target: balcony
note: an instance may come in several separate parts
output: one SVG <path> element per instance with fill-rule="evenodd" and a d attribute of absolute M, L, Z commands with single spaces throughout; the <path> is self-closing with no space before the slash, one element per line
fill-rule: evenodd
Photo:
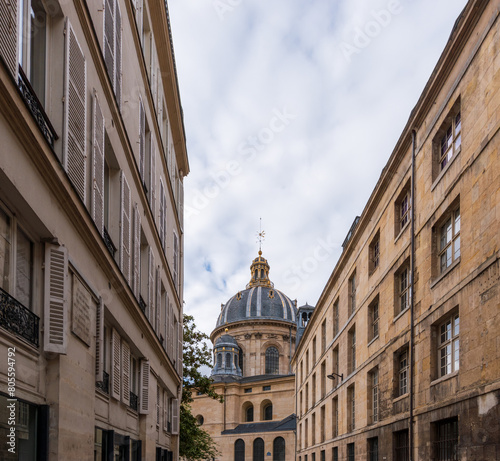
<path fill-rule="evenodd" d="M 99 389 L 104 392 L 104 393 L 109 394 L 109 375 L 107 372 L 103 371 L 103 380 L 101 381 L 96 382 L 96 388 Z"/>
<path fill-rule="evenodd" d="M 138 411 L 138 396 L 132 392 L 130 392 L 130 408 L 136 411 Z"/>
<path fill-rule="evenodd" d="M 113 243 L 113 242 L 106 228 L 104 226 L 103 237 L 104 241 L 107 248 L 111 256 L 114 258 L 117 249 Z"/>
<path fill-rule="evenodd" d="M 147 313 L 146 312 L 147 305 L 142 296 L 141 294 L 139 297 L 139 305 L 143 313 Z"/>
<path fill-rule="evenodd" d="M 0 288 L 0 326 L 22 338 L 29 342 L 32 345 L 38 348 L 39 344 L 39 317 L 32 312 L 18 301 L 7 293 L 7 292 Z"/>

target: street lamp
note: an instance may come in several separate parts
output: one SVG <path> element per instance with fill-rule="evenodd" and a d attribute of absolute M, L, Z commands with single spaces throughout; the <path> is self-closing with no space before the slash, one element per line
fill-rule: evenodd
<path fill-rule="evenodd" d="M 343 374 L 340 374 L 340 375 L 336 373 L 332 372 L 331 374 L 327 375 L 327 379 L 328 378 L 332 380 L 335 379 L 336 376 L 340 378 L 342 383 L 343 379 Z"/>

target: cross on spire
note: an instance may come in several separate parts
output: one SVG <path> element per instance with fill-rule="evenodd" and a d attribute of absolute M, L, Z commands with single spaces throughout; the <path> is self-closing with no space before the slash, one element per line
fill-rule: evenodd
<path fill-rule="evenodd" d="M 259 254 L 261 254 L 262 241 L 265 240 L 265 231 L 262 230 L 262 220 L 260 217 L 260 230 L 257 234 L 257 241 L 259 244 Z"/>

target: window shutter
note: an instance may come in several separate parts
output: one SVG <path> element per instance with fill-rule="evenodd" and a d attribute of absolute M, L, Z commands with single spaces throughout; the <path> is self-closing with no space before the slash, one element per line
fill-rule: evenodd
<path fill-rule="evenodd" d="M 183 229 L 184 219 L 184 194 L 183 181 L 180 181 L 179 190 L 179 200 L 180 210 L 180 214 L 179 218 L 181 226 L 181 229 Z"/>
<path fill-rule="evenodd" d="M 161 285 L 160 268 L 159 265 L 156 269 L 156 297 L 155 301 L 156 317 L 156 321 L 155 330 L 158 336 L 160 335 L 160 331 L 161 309 Z"/>
<path fill-rule="evenodd" d="M 18 19 L 17 15 L 18 11 L 18 0 L 0 1 L 0 54 L 7 65 L 8 69 L 17 82 L 18 58 L 17 53 L 18 49 L 17 40 L 18 35 L 17 31 L 18 25 Z"/>
<path fill-rule="evenodd" d="M 96 306 L 96 382 L 103 382 L 104 360 L 104 304 L 102 298 L 100 298 L 99 302 Z"/>
<path fill-rule="evenodd" d="M 64 167 L 69 177 L 84 203 L 86 199 L 86 140 L 87 136 L 86 129 L 86 63 L 85 58 L 73 30 L 68 20 L 66 27 L 66 61 L 64 107 Z"/>
<path fill-rule="evenodd" d="M 139 101 L 139 168 L 140 176 L 143 183 L 145 179 L 145 113 L 143 104 L 141 98 Z"/>
<path fill-rule="evenodd" d="M 119 108 L 121 108 L 121 99 L 122 77 L 122 24 L 121 14 L 119 6 L 118 1 L 116 1 L 115 6 L 115 14 L 116 18 L 115 25 L 115 92 L 117 103 Z"/>
<path fill-rule="evenodd" d="M 130 346 L 124 340 L 121 344 L 121 349 L 122 355 L 121 359 L 122 367 L 122 377 L 121 375 L 122 383 L 122 402 L 129 407 L 130 403 Z"/>
<path fill-rule="evenodd" d="M 159 226 L 160 239 L 164 252 L 166 247 L 165 242 L 165 200 L 165 195 L 163 182 L 161 177 L 160 179 L 160 214 L 159 221 L 160 219 Z"/>
<path fill-rule="evenodd" d="M 149 382 L 150 366 L 149 361 L 145 360 L 141 360 L 141 374 L 140 393 L 140 397 L 139 414 L 149 414 Z"/>
<path fill-rule="evenodd" d="M 155 293 L 154 288 L 154 279 L 155 275 L 154 258 L 152 247 L 149 247 L 148 262 L 148 319 L 151 325 L 154 326 L 154 297 Z"/>
<path fill-rule="evenodd" d="M 141 219 L 139 209 L 137 204 L 135 204 L 134 209 L 134 240 L 133 263 L 134 272 L 133 289 L 134 293 L 137 299 L 139 299 L 140 291 L 140 255 L 141 233 Z"/>
<path fill-rule="evenodd" d="M 174 283 L 177 291 L 178 275 L 178 238 L 176 233 L 174 231 L 173 238 L 173 273 Z"/>
<path fill-rule="evenodd" d="M 128 283 L 130 284 L 131 280 L 130 268 L 131 250 L 131 202 L 130 189 L 123 171 L 121 173 L 121 212 L 120 235 L 120 268 Z"/>
<path fill-rule="evenodd" d="M 169 325 L 168 327 L 169 317 L 169 301 L 168 292 L 166 292 L 165 295 L 164 319 L 164 344 L 163 344 L 165 351 L 167 351 L 168 337 L 168 333 Z"/>
<path fill-rule="evenodd" d="M 178 336 L 178 344 L 177 365 L 177 370 L 180 376 L 182 376 L 182 370 L 183 348 L 183 324 L 181 319 L 178 324 L 179 331 Z"/>
<path fill-rule="evenodd" d="M 151 149 L 150 156 L 150 172 L 149 185 L 150 183 L 149 196 L 151 209 L 155 223 L 157 218 L 155 213 L 156 185 L 156 153 L 154 144 L 151 139 L 150 148 Z"/>
<path fill-rule="evenodd" d="M 179 400 L 177 399 L 173 399 L 172 402 L 172 434 L 174 435 L 178 435 L 179 431 Z"/>
<path fill-rule="evenodd" d="M 111 344 L 111 396 L 116 399 L 120 401 L 121 381 L 121 368 L 120 364 L 121 360 L 121 356 L 120 337 L 118 333 L 115 329 L 112 329 Z"/>
<path fill-rule="evenodd" d="M 168 399 L 168 395 L 166 391 L 164 389 L 163 394 L 163 428 L 166 433 L 168 430 L 168 403 L 169 405 Z"/>
<path fill-rule="evenodd" d="M 143 4 L 143 0 L 136 0 L 135 3 L 135 9 L 136 21 L 141 42 L 142 46 L 143 44 L 142 42 L 143 38 L 143 31 L 142 26 L 143 28 L 142 14 Z"/>
<path fill-rule="evenodd" d="M 114 9 L 115 7 L 115 0 L 105 0 L 104 11 L 105 9 L 104 18 L 104 58 L 109 77 L 111 81 L 113 88 L 115 87 L 114 80 L 115 82 L 114 69 L 114 48 L 115 44 L 114 39 L 115 33 L 114 29 L 115 23 L 114 17 L 115 13 Z"/>
<path fill-rule="evenodd" d="M 169 332 L 168 339 L 169 337 L 168 346 L 168 354 L 172 362 L 174 361 L 174 356 L 173 352 L 174 348 L 174 344 L 173 339 L 174 335 L 173 330 L 174 332 L 174 319 L 173 308 L 172 303 L 170 303 L 169 318 Z"/>
<path fill-rule="evenodd" d="M 66 325 L 67 321 L 67 303 L 66 299 L 68 264 L 67 248 L 46 243 L 45 257 L 44 328 L 44 351 L 65 354 L 67 345 Z"/>
<path fill-rule="evenodd" d="M 93 141 L 92 182 L 92 216 L 101 235 L 103 235 L 104 221 L 104 144 L 105 140 L 104 131 L 104 118 L 96 94 L 94 94 L 93 103 Z"/>

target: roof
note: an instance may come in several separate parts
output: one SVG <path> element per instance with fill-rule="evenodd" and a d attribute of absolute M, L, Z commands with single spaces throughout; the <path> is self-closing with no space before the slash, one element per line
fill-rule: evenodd
<path fill-rule="evenodd" d="M 296 428 L 296 416 L 297 415 L 293 414 L 280 421 L 274 421 L 239 424 L 235 429 L 222 431 L 222 435 L 253 433 L 281 432 L 286 431 L 294 431 Z"/>

